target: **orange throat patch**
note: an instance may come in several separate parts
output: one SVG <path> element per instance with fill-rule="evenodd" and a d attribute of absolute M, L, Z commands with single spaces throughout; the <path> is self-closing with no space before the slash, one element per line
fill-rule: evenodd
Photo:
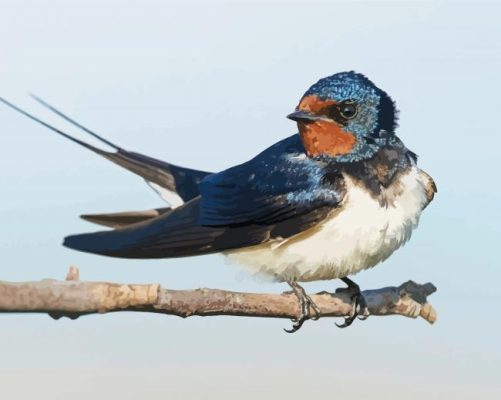
<path fill-rule="evenodd" d="M 298 123 L 299 130 L 302 141 L 308 156 L 317 156 L 323 154 L 333 156 L 337 156 L 347 154 L 351 152 L 355 146 L 356 142 L 356 138 L 354 134 L 346 131 L 335 122 L 320 120 L 307 123 L 302 122 Z"/>

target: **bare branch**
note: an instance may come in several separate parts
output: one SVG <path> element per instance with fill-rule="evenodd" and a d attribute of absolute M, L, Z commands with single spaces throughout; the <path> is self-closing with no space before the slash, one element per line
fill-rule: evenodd
<path fill-rule="evenodd" d="M 65 316 L 73 319 L 88 314 L 127 311 L 153 312 L 184 317 L 195 315 L 203 316 L 224 315 L 283 318 L 294 319 L 299 311 L 298 300 L 292 293 L 274 294 L 241 293 L 215 289 L 173 290 L 163 288 L 158 284 L 123 284 L 100 282 L 80 281 L 78 268 L 70 267 L 66 280 L 62 281 L 48 279 L 34 282 L 10 282 L 0 281 L 0 312 L 46 313 L 56 319 Z M 421 317 L 432 324 L 436 319 L 436 312 L 427 301 L 427 296 L 437 290 L 431 283 L 422 285 L 409 281 L 397 287 L 391 287 L 362 291 L 371 316 L 400 315 L 412 318 Z M 352 308 L 351 300 L 347 294 L 322 292 L 310 296 L 320 309 L 322 317 L 341 317 L 349 315 Z"/>

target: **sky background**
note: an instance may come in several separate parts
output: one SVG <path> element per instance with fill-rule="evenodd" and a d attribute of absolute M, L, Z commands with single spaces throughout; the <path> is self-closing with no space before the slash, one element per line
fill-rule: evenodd
<path fill-rule="evenodd" d="M 501 268 L 499 257 L 501 188 L 498 167 L 501 136 L 499 129 L 501 50 L 500 4 L 491 3 L 264 2 L 224 3 L 0 1 L 0 95 L 82 138 L 79 132 L 40 107 L 26 93 L 36 93 L 104 136 L 126 148 L 186 166 L 217 171 L 247 160 L 263 149 L 296 131 L 294 123 L 286 119 L 308 87 L 324 76 L 351 69 L 365 74 L 394 98 L 400 111 L 399 137 L 420 156 L 419 165 L 436 179 L 439 195 L 424 213 L 412 240 L 385 263 L 354 277 L 363 288 L 378 288 L 411 280 L 434 283 L 439 289 L 430 299 L 439 314 L 436 325 L 400 317 L 374 317 L 341 331 L 331 318 L 308 323 L 294 336 L 282 331 L 291 324 L 286 320 L 219 317 L 183 319 L 143 313 L 121 313 L 55 321 L 44 315 L 0 315 L 0 396 L 7 399 L 136 399 L 157 396 L 172 399 L 232 399 L 333 397 L 343 399 L 448 399 L 501 398 L 501 321 L 499 317 Z M 13 281 L 64 277 L 70 264 L 79 266 L 82 279 L 137 283 L 160 283 L 168 288 L 211 287 L 242 291 L 281 292 L 286 286 L 256 281 L 219 256 L 151 261 L 111 259 L 72 251 L 60 246 L 66 234 L 96 230 L 95 226 L 78 219 L 78 214 L 162 207 L 162 201 L 140 179 L 0 105 L 0 279 Z M 338 281 L 306 284 L 307 291 L 334 290 Z"/>

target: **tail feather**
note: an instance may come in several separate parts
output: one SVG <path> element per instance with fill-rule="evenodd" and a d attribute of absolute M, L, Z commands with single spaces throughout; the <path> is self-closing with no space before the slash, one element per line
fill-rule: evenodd
<path fill-rule="evenodd" d="M 33 99 L 43 106 L 56 114 L 68 122 L 84 131 L 100 141 L 105 144 L 115 149 L 116 150 L 120 150 L 121 148 L 113 143 L 104 138 L 93 131 L 82 125 L 68 116 L 63 113 L 59 110 L 39 97 L 33 94 L 29 94 Z"/>
<path fill-rule="evenodd" d="M 85 220 L 96 224 L 114 228 L 122 228 L 134 224 L 152 219 L 164 214 L 172 209 L 170 208 L 160 208 L 141 211 L 134 211 L 98 214 L 89 214 L 81 215 L 80 217 Z"/>
<path fill-rule="evenodd" d="M 199 195 L 199 191 L 198 186 L 199 182 L 212 173 L 210 172 L 191 169 L 178 166 L 138 153 L 128 151 L 104 138 L 66 115 L 56 108 L 37 96 L 31 95 L 36 101 L 68 122 L 94 137 L 103 143 L 113 148 L 116 152 L 111 152 L 100 149 L 74 137 L 45 122 L 4 99 L 0 97 L 0 101 L 11 108 L 25 116 L 58 134 L 106 158 L 116 164 L 138 175 L 143 178 L 149 183 L 153 183 L 166 190 L 174 196 L 167 196 L 161 195 L 167 202 L 172 203 L 173 198 L 176 204 L 170 204 L 174 207 L 194 198 Z"/>

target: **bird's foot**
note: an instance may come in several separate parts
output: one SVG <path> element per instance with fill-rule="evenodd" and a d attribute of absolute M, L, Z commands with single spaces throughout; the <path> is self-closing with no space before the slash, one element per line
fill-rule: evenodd
<path fill-rule="evenodd" d="M 304 288 L 300 286 L 297 282 L 293 281 L 286 282 L 291 286 L 293 293 L 297 296 L 299 303 L 299 314 L 297 318 L 293 320 L 293 325 L 291 329 L 283 329 L 288 333 L 293 333 L 300 329 L 305 321 L 309 319 L 318 320 L 320 317 L 321 312 L 319 308 L 313 301 L 309 295 L 305 292 Z M 314 312 L 314 316 L 310 316 L 310 306 Z"/>
<path fill-rule="evenodd" d="M 353 303 L 353 308 L 348 317 L 345 317 L 343 324 L 336 324 L 337 327 L 344 328 L 350 326 L 357 317 L 361 320 L 364 320 L 368 318 L 369 314 L 366 301 L 364 297 L 361 293 L 360 288 L 355 282 L 348 278 L 342 278 L 343 282 L 344 282 L 349 286 L 346 288 L 340 288 L 336 289 L 336 293 L 344 293 L 349 294 L 351 299 Z"/>

